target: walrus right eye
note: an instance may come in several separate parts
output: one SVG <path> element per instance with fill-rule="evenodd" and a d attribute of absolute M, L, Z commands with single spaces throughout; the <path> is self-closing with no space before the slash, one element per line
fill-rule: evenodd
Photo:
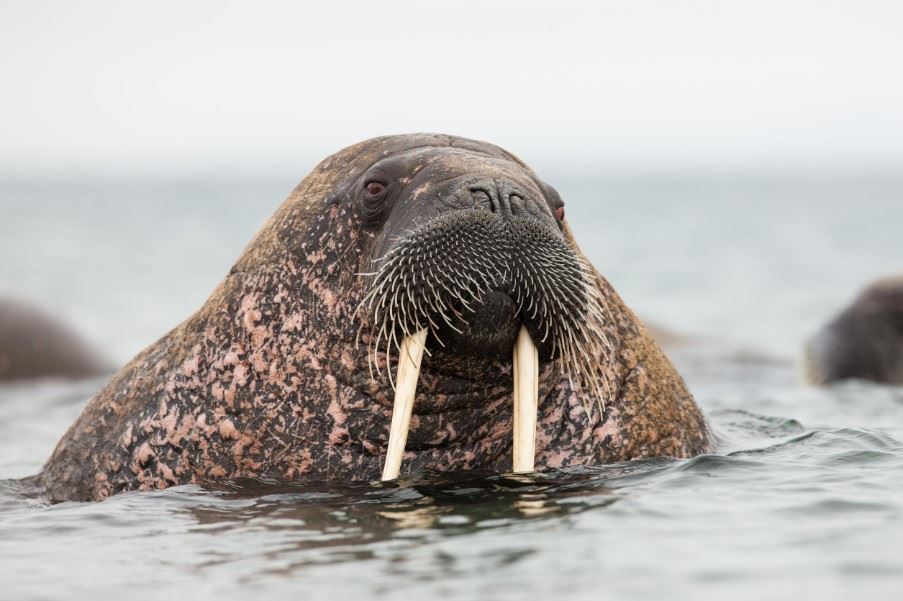
<path fill-rule="evenodd" d="M 383 183 L 377 181 L 369 181 L 365 186 L 366 191 L 369 196 L 374 197 L 385 195 L 386 187 Z"/>

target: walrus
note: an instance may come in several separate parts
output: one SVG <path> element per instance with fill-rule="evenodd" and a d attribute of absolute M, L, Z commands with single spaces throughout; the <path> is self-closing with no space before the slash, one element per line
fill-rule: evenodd
<path fill-rule="evenodd" d="M 381 137 L 358 143 L 325 159 L 301 182 L 257 234 L 199 311 L 125 365 L 87 405 L 56 447 L 37 479 L 50 500 L 99 500 L 124 491 L 239 478 L 277 479 L 283 481 L 364 481 L 435 470 L 526 471 L 611 463 L 649 457 L 687 457 L 708 451 L 713 443 L 706 421 L 682 379 L 638 319 L 580 251 L 568 227 L 561 196 L 515 156 L 492 144 L 446 135 L 416 134 Z"/>
<path fill-rule="evenodd" d="M 852 303 L 819 330 L 806 344 L 804 354 L 804 375 L 809 384 L 824 385 L 847 379 L 859 379 L 891 384 L 903 384 L 903 275 L 884 277 L 872 283 L 862 290 Z"/>
<path fill-rule="evenodd" d="M 25 301 L 0 297 L 0 382 L 50 377 L 69 378 L 84 378 L 112 372 L 106 363 L 89 344 L 70 328 L 46 312 Z"/>

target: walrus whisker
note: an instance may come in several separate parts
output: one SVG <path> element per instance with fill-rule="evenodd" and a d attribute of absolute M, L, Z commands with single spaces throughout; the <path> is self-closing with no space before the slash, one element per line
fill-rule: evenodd
<path fill-rule="evenodd" d="M 434 294 L 430 299 L 431 306 L 433 307 L 443 320 L 450 327 L 454 327 L 450 319 L 445 312 L 446 307 L 444 303 L 438 296 Z"/>
<path fill-rule="evenodd" d="M 394 328 L 389 328 L 388 330 L 385 350 L 386 360 L 386 369 L 390 385 L 393 390 L 395 390 L 395 384 L 392 367 L 392 348 L 397 348 L 397 341 Z"/>
<path fill-rule="evenodd" d="M 421 301 L 417 299 L 416 304 L 417 308 L 420 314 L 424 315 L 433 331 L 438 330 L 439 328 L 438 324 L 436 324 L 429 312 L 425 311 L 420 303 Z"/>
<path fill-rule="evenodd" d="M 387 322 L 383 319 L 382 325 L 378 331 L 374 346 L 374 357 L 376 364 L 377 375 L 382 378 L 382 373 L 379 364 L 377 355 L 380 347 L 380 341 L 385 333 L 387 349 L 386 351 L 387 359 L 386 363 L 388 368 L 389 360 L 388 355 L 389 335 L 387 329 Z"/>
<path fill-rule="evenodd" d="M 544 326 L 544 333 L 542 338 L 540 342 L 540 344 L 544 344 L 547 339 L 550 332 L 550 325 L 548 321 L 545 321 Z"/>

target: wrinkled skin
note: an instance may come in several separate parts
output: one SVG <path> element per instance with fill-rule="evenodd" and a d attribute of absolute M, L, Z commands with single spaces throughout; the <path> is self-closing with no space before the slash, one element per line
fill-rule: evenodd
<path fill-rule="evenodd" d="M 378 354 L 379 373 L 369 370 L 367 344 L 372 333 L 365 317 L 355 311 L 368 290 L 373 263 L 409 229 L 463 203 L 482 202 L 503 216 L 505 192 L 515 191 L 513 210 L 553 229 L 579 254 L 566 226 L 554 217 L 562 201 L 519 160 L 493 145 L 448 136 L 420 134 L 372 139 L 346 149 L 319 164 L 264 226 L 201 310 L 126 365 L 90 402 L 59 443 L 38 478 L 50 499 L 98 500 L 123 491 L 239 477 L 269 477 L 290 480 L 366 480 L 379 478 L 387 444 L 393 395 L 384 354 Z M 548 357 L 541 361 L 536 469 L 608 463 L 653 456 L 688 457 L 710 449 L 710 437 L 703 417 L 682 380 L 639 321 L 602 277 L 592 274 L 607 305 L 610 353 L 597 359 L 610 387 L 604 411 Z M 512 395 L 511 359 L 502 352 L 480 359 L 464 336 L 444 350 L 427 343 L 434 354 L 424 358 L 402 475 L 419 469 L 508 471 L 511 467 Z M 381 168 L 388 202 L 381 205 L 362 194 L 373 166 Z M 493 183 L 496 199 L 455 196 L 461 185 L 479 180 Z M 485 343 L 508 352 L 510 331 L 518 326 L 499 317 L 495 341 Z M 491 321 L 494 309 L 483 307 Z"/>
<path fill-rule="evenodd" d="M 892 384 L 903 384 L 903 275 L 878 280 L 864 289 L 850 306 L 846 308 L 819 331 L 806 345 L 804 371 L 808 382 L 817 385 L 823 385 L 847 379 L 860 379 Z"/>

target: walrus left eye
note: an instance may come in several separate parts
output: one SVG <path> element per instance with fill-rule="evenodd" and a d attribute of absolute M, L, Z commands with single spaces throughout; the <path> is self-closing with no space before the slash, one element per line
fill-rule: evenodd
<path fill-rule="evenodd" d="M 548 202 L 551 210 L 558 224 L 559 228 L 563 230 L 564 226 L 565 210 L 565 204 L 556 190 L 547 184 L 541 181 L 540 186 L 543 191 L 544 195 Z"/>

